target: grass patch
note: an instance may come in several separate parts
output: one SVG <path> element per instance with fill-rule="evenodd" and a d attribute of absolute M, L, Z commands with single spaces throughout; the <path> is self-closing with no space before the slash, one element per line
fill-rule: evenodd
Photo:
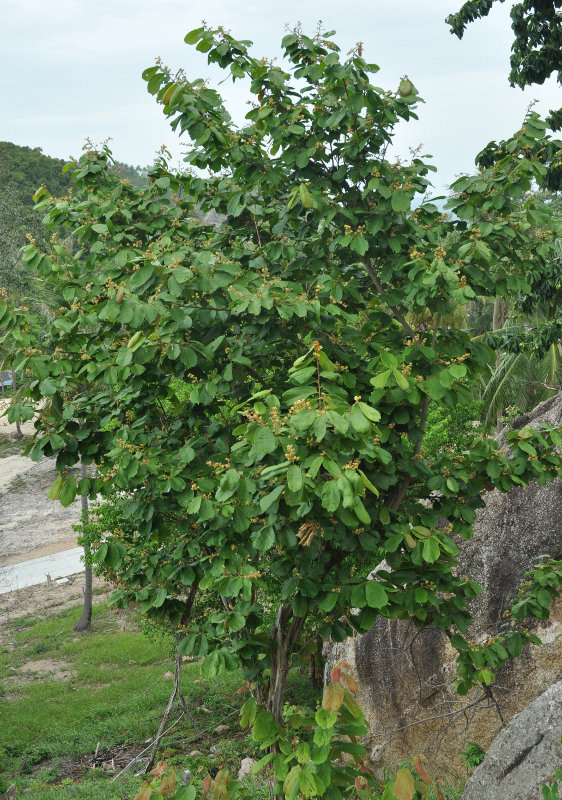
<path fill-rule="evenodd" d="M 127 763 L 135 747 L 137 751 L 155 734 L 172 689 L 173 660 L 169 638 L 147 636 L 136 626 L 134 614 L 116 615 L 102 603 L 94 609 L 92 631 L 78 635 L 72 630 L 77 614 L 77 607 L 66 609 L 46 619 L 38 619 L 30 616 L 12 621 L 0 650 L 0 676 L 2 688 L 0 695 L 0 745 L 5 779 L 15 782 L 19 791 L 29 788 L 34 800 L 46 798 L 88 798 L 92 800 L 113 800 L 133 797 L 141 780 L 130 777 L 118 784 L 109 782 L 112 775 L 99 769 L 89 770 L 96 747 L 100 742 L 100 752 L 115 753 Z M 193 750 L 200 750 L 204 755 L 195 767 L 240 759 L 245 755 L 244 735 L 238 727 L 236 711 L 242 702 L 236 691 L 242 681 L 239 673 L 227 674 L 210 684 L 200 678 L 199 664 L 185 663 L 182 677 L 182 690 L 200 730 L 211 729 L 200 739 L 187 719 L 182 720 L 162 743 L 163 755 L 180 770 L 188 767 L 194 772 L 194 761 L 185 757 Z M 229 720 L 233 741 L 219 739 L 212 730 L 234 711 Z M 59 671 L 57 676 L 48 674 L 51 666 Z"/>
<path fill-rule="evenodd" d="M 144 634 L 137 625 L 135 614 L 117 614 L 101 603 L 94 608 L 91 632 L 77 635 L 72 629 L 80 607 L 68 608 L 45 619 L 29 616 L 13 620 L 0 647 L 0 757 L 5 778 L 16 783 L 18 790 L 29 789 L 34 800 L 49 798 L 87 798 L 91 800 L 116 800 L 135 796 L 141 781 L 131 776 L 112 784 L 113 775 L 100 769 L 89 769 L 99 741 L 100 753 L 114 753 L 125 764 L 155 734 L 172 689 L 173 658 L 170 638 Z M 226 673 L 213 683 L 203 680 L 197 663 L 184 663 L 181 688 L 202 736 L 197 735 L 188 720 L 182 720 L 162 742 L 159 756 L 173 764 L 179 773 L 188 766 L 192 773 L 225 766 L 235 773 L 242 757 L 263 755 L 239 728 L 237 711 L 244 699 L 235 693 L 241 683 L 241 673 Z M 315 703 L 318 697 L 306 676 L 295 673 L 288 690 L 288 703 Z M 249 781 L 249 798 L 267 798 L 268 794 L 256 778 Z M 230 729 L 217 735 L 213 728 L 222 723 Z M 196 750 L 202 755 L 188 756 Z"/>
<path fill-rule="evenodd" d="M 29 437 L 25 437 L 21 440 L 18 440 L 9 436 L 2 435 L 0 438 L 0 458 L 7 457 L 13 455 L 21 455 L 26 444 L 30 441 Z"/>

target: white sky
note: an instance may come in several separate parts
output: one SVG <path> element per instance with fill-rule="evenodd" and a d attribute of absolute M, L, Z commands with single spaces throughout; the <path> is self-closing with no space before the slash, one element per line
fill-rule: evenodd
<path fill-rule="evenodd" d="M 365 58 L 382 68 L 373 81 L 386 89 L 395 89 L 401 76 L 407 73 L 425 100 L 418 110 L 420 121 L 401 125 L 396 140 L 397 151 L 407 155 L 408 147 L 423 144 L 423 153 L 431 153 L 439 171 L 433 182 L 440 192 L 459 172 L 471 171 L 475 154 L 492 139 L 504 138 L 519 128 L 529 101 L 539 99 L 536 109 L 542 114 L 562 105 L 562 88 L 553 81 L 523 91 L 508 87 L 510 39 L 509 2 L 494 8 L 489 17 L 470 26 L 462 41 L 451 35 L 443 18 L 460 7 L 462 0 L 286 0 L 205 0 L 39 0 L 0 0 L 1 47 L 0 52 L 0 140 L 41 148 L 49 155 L 65 158 L 79 155 L 87 136 L 98 143 L 112 136 L 111 146 L 118 161 L 142 165 L 150 163 L 159 147 L 164 143 L 178 160 L 182 151 L 181 141 L 171 130 L 160 108 L 147 92 L 140 73 L 159 56 L 173 69 L 183 67 L 190 79 L 207 76 L 215 87 L 221 72 L 208 67 L 205 56 L 183 42 L 184 34 L 201 24 L 202 17 L 213 26 L 223 25 L 237 38 L 254 40 L 254 55 L 276 57 L 286 27 L 302 21 L 304 32 L 312 35 L 320 18 L 327 29 L 337 29 L 336 40 L 344 53 L 361 39 Z M 240 121 L 247 110 L 244 85 L 228 82 L 220 87 L 233 117 Z"/>

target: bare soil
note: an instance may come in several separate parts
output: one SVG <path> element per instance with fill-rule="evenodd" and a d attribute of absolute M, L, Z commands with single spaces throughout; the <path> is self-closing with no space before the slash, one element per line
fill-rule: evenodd
<path fill-rule="evenodd" d="M 70 577 L 67 583 L 58 584 L 54 582 L 50 584 L 42 584 L 7 593 L 0 595 L 0 643 L 5 633 L 6 629 L 14 619 L 25 616 L 31 616 L 35 619 L 41 619 L 70 607 L 78 605 L 82 602 L 82 588 L 84 580 L 83 573 Z M 112 591 L 102 580 L 94 576 L 93 583 L 94 589 L 103 589 L 103 600 L 107 599 Z"/>
<path fill-rule="evenodd" d="M 55 461 L 46 458 L 36 462 L 21 454 L 26 442 L 17 442 L 15 425 L 7 423 L 7 418 L 1 415 L 8 405 L 8 400 L 0 401 L 0 457 L 0 492 L 0 566 L 16 563 L 76 546 L 76 534 L 72 526 L 79 521 L 81 509 L 79 498 L 65 509 L 58 501 L 47 499 L 47 490 L 56 477 Z M 30 437 L 34 431 L 33 421 L 22 424 L 23 436 Z"/>

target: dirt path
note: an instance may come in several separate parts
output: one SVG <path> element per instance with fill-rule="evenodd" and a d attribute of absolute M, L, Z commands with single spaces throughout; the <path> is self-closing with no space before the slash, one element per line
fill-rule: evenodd
<path fill-rule="evenodd" d="M 0 567 L 6 566 L 68 550 L 77 546 L 76 534 L 72 526 L 79 521 L 81 509 L 79 499 L 66 508 L 47 498 L 47 491 L 56 476 L 54 459 L 46 459 L 36 462 L 20 454 L 34 432 L 33 422 L 25 422 L 21 427 L 25 438 L 23 442 L 17 440 L 15 425 L 8 423 L 1 415 L 8 405 L 7 401 L 0 400 Z M 81 572 L 62 584 L 46 583 L 0 595 L 0 639 L 7 623 L 14 618 L 29 615 L 42 617 L 82 602 L 83 575 Z M 101 579 L 94 578 L 94 589 L 109 594 Z"/>
<path fill-rule="evenodd" d="M 80 498 L 65 509 L 59 502 L 47 499 L 47 490 L 56 477 L 55 463 L 53 459 L 46 459 L 36 462 L 21 454 L 24 445 L 16 440 L 15 424 L 8 424 L 6 417 L 0 416 L 0 475 L 0 567 L 76 547 L 76 534 L 72 527 L 80 520 Z M 34 432 L 33 422 L 27 422 L 22 427 L 25 437 L 30 436 Z M 0 401 L 0 415 L 7 406 L 7 401 Z"/>

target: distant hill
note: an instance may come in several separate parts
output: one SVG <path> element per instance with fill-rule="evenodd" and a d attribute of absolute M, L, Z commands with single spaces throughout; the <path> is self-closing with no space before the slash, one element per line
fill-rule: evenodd
<path fill-rule="evenodd" d="M 67 194 L 71 179 L 70 172 L 62 173 L 66 161 L 45 155 L 39 147 L 33 148 L 0 141 L 0 288 L 5 290 L 10 301 L 24 302 L 41 313 L 48 301 L 35 275 L 21 260 L 21 248 L 26 245 L 30 236 L 42 247 L 48 246 L 50 232 L 42 226 L 41 216 L 33 208 L 33 194 L 43 183 L 54 197 L 59 197 Z M 121 176 L 137 186 L 148 185 L 147 169 L 117 163 L 114 168 Z"/>
<path fill-rule="evenodd" d="M 0 142 L 0 193 L 9 190 L 10 195 L 25 205 L 33 205 L 32 197 L 37 188 L 44 183 L 53 196 L 60 196 L 65 194 L 70 182 L 68 173 L 63 174 L 62 169 L 66 162 L 43 154 L 41 148 L 33 148 L 17 145 L 10 142 Z"/>
<path fill-rule="evenodd" d="M 38 187 L 45 183 L 50 193 L 55 196 L 65 195 L 70 183 L 70 174 L 61 172 L 67 162 L 62 159 L 53 158 L 43 153 L 40 147 L 33 148 L 22 146 L 9 142 L 0 142 L 0 194 L 8 191 L 11 197 L 16 199 L 24 205 L 33 205 L 32 197 Z M 146 176 L 147 168 L 137 167 L 116 162 L 116 170 L 133 184 L 138 186 L 148 183 Z"/>

